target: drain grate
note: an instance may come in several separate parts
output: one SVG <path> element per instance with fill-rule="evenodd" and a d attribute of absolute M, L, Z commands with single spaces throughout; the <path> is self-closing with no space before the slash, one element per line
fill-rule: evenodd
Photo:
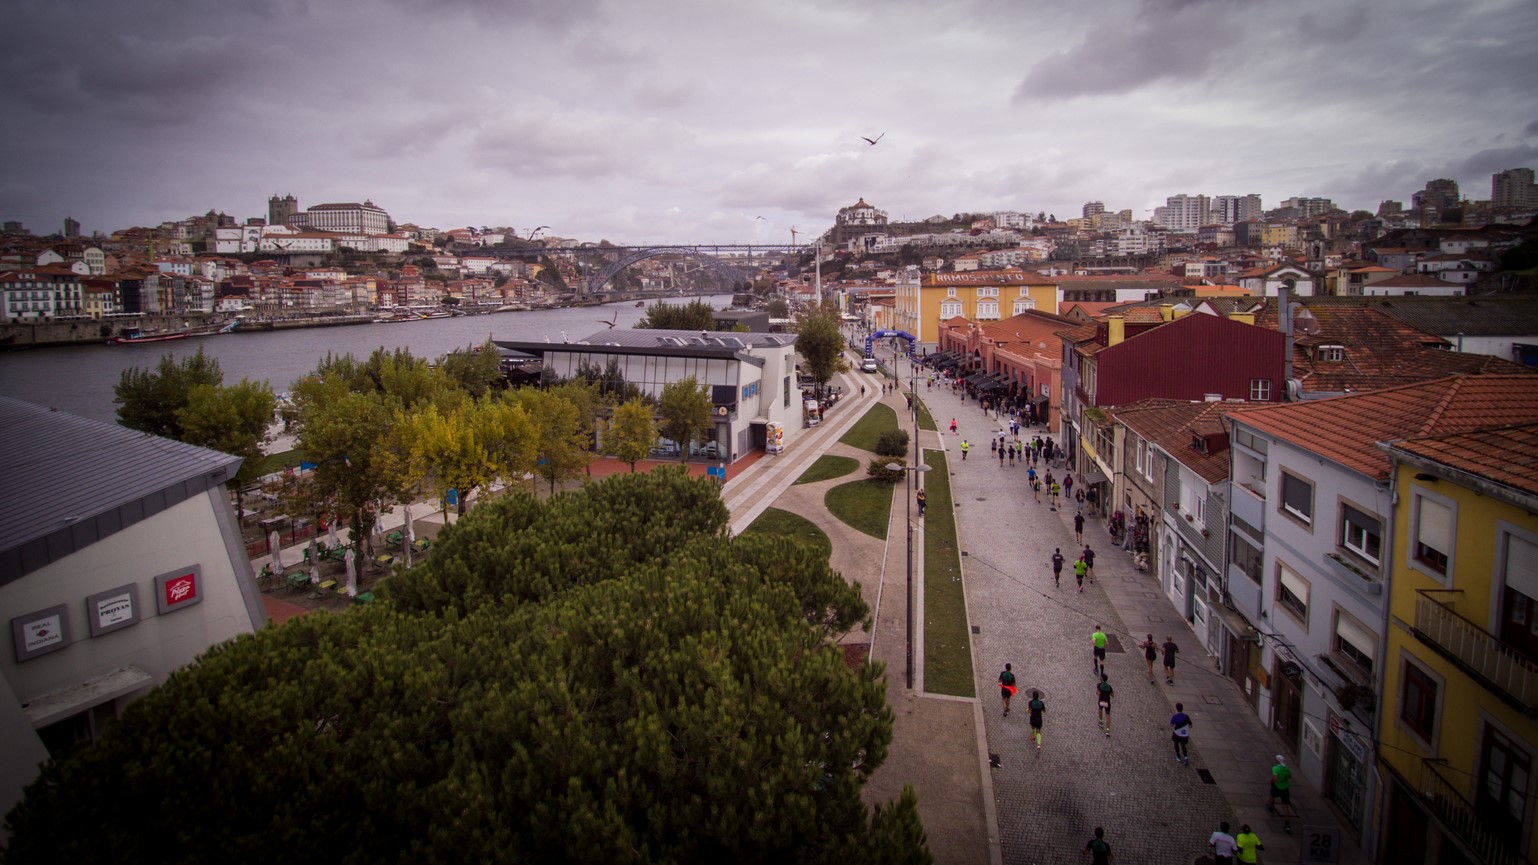
<path fill-rule="evenodd" d="M 971 632 L 975 635 L 980 634 L 981 630 L 980 631 L 980 626 L 973 625 L 971 628 Z"/>
<path fill-rule="evenodd" d="M 1125 653 L 1125 649 L 1120 642 L 1117 635 L 1107 633 L 1108 640 L 1107 649 L 1107 653 Z"/>
<path fill-rule="evenodd" d="M 1164 619 L 1162 616 L 1152 615 L 1147 616 L 1147 621 L 1153 623 L 1163 623 Z"/>
<path fill-rule="evenodd" d="M 1210 705 L 1222 705 L 1222 701 L 1219 697 L 1212 695 L 1202 695 L 1203 702 Z"/>
<path fill-rule="evenodd" d="M 989 762 L 991 767 L 998 768 L 1001 766 L 1001 761 L 999 756 L 997 753 L 989 752 Z"/>
<path fill-rule="evenodd" d="M 1200 767 L 1196 772 L 1204 784 L 1215 785 L 1216 783 L 1210 771 Z"/>

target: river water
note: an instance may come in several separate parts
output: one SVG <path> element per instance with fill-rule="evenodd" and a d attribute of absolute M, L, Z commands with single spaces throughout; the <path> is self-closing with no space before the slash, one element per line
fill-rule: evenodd
<path fill-rule="evenodd" d="M 117 421 L 112 391 L 123 370 L 133 367 L 152 368 L 167 354 L 178 359 L 195 354 L 200 347 L 220 363 L 226 385 L 245 379 L 266 380 L 276 391 L 289 391 L 294 382 L 314 369 L 327 352 L 365 358 L 376 349 L 406 349 L 416 356 L 433 360 L 451 351 L 492 339 L 559 342 L 586 338 L 612 321 L 619 328 L 630 328 L 646 312 L 631 301 L 597 306 L 503 313 L 352 326 L 227 334 L 137 345 L 97 345 L 0 352 L 0 394 L 106 422 Z M 718 309 L 730 305 L 730 294 L 701 298 Z"/>

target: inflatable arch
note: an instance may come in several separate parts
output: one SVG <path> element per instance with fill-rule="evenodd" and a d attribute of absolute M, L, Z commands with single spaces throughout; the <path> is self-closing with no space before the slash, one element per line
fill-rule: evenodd
<path fill-rule="evenodd" d="M 888 337 L 897 337 L 907 340 L 909 348 L 909 357 L 916 357 L 916 338 L 907 332 L 894 330 L 882 330 L 873 332 L 866 337 L 864 347 L 864 354 L 867 358 L 873 355 L 873 349 L 875 340 Z"/>

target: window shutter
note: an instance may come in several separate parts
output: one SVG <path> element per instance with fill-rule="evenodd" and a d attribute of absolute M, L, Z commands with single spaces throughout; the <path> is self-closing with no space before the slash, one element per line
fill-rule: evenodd
<path fill-rule="evenodd" d="M 1284 565 L 1280 569 L 1280 584 L 1301 601 L 1307 603 L 1309 599 L 1309 587 L 1300 577 Z"/>
<path fill-rule="evenodd" d="M 1418 542 L 1450 557 L 1452 550 L 1450 542 L 1451 534 L 1451 511 L 1447 506 L 1424 497 L 1418 497 L 1418 520 L 1416 537 Z"/>
<path fill-rule="evenodd" d="M 1341 639 L 1355 647 L 1360 653 L 1376 662 L 1376 653 L 1377 639 L 1368 631 L 1347 615 L 1342 614 L 1337 616 L 1336 633 Z"/>
<path fill-rule="evenodd" d="M 1538 599 L 1538 545 L 1514 535 L 1508 535 L 1505 562 L 1505 585 L 1533 599 Z"/>

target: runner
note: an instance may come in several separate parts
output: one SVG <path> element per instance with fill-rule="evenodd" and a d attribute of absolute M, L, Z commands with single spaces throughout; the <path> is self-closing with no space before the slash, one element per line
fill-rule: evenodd
<path fill-rule="evenodd" d="M 1074 516 L 1074 529 L 1076 537 L 1076 543 L 1083 544 L 1083 534 L 1084 518 L 1081 512 Z"/>
<path fill-rule="evenodd" d="M 1153 665 L 1158 656 L 1158 645 L 1155 641 L 1151 633 L 1148 633 L 1146 640 L 1138 645 L 1144 651 L 1147 668 L 1149 683 L 1154 683 L 1154 678 Z"/>
<path fill-rule="evenodd" d="M 1176 712 L 1171 718 L 1172 738 L 1176 761 L 1185 766 L 1189 766 L 1189 739 L 1192 720 L 1184 711 L 1182 703 L 1177 702 L 1175 706 Z M 1225 832 L 1228 824 L 1224 824 Z"/>
<path fill-rule="evenodd" d="M 1230 825 L 1227 821 L 1222 821 L 1220 827 L 1209 838 L 1209 848 L 1213 851 L 1214 865 L 1232 865 L 1233 857 L 1238 849 L 1235 838 L 1229 833 Z"/>
<path fill-rule="evenodd" d="M 1087 544 L 1084 549 L 1083 556 L 1086 563 L 1088 576 L 1092 584 L 1094 581 L 1094 567 L 1095 553 Z"/>
<path fill-rule="evenodd" d="M 1106 738 L 1111 736 L 1111 700 L 1114 690 L 1109 684 L 1105 674 L 1101 673 L 1099 682 L 1096 687 L 1098 706 L 1098 713 L 1101 725 L 1105 732 Z"/>
<path fill-rule="evenodd" d="M 970 445 L 967 439 L 963 439 L 960 445 L 962 456 L 962 460 L 965 461 L 967 457 Z"/>
<path fill-rule="evenodd" d="M 1058 548 L 1055 548 L 1051 561 L 1054 581 L 1055 586 L 1060 586 L 1060 575 L 1065 560 Z"/>
<path fill-rule="evenodd" d="M 1264 849 L 1257 835 L 1253 833 L 1249 824 L 1242 824 L 1240 833 L 1235 839 L 1237 850 L 1237 861 L 1246 865 L 1255 865 L 1258 861 L 1258 851 Z"/>
<path fill-rule="evenodd" d="M 1173 685 L 1176 656 L 1179 650 L 1178 646 L 1173 641 L 1172 635 L 1167 635 L 1165 641 L 1162 645 L 1163 655 L 1163 663 L 1167 684 Z"/>
<path fill-rule="evenodd" d="M 1108 637 L 1104 632 L 1101 625 L 1097 624 L 1092 635 L 1094 673 L 1105 673 L 1106 648 L 1108 644 Z"/>
<path fill-rule="evenodd" d="M 1114 855 L 1109 844 L 1104 839 L 1104 829 L 1097 826 L 1094 831 L 1094 837 L 1085 845 L 1084 852 L 1091 857 L 1091 865 L 1109 865 L 1114 859 Z"/>
<path fill-rule="evenodd" d="M 1057 509 L 1058 498 L 1061 492 L 1061 488 L 1058 482 L 1054 481 L 1050 485 L 1050 498 L 1051 510 L 1056 511 Z"/>
<path fill-rule="evenodd" d="M 1032 690 L 1032 698 L 1028 704 L 1029 716 L 1029 721 L 1036 747 L 1038 756 L 1040 755 L 1042 744 L 1043 715 L 1045 707 L 1039 691 Z"/>
<path fill-rule="evenodd" d="M 1003 717 L 1009 716 L 1011 699 L 1016 691 L 1016 678 L 1012 671 L 1011 664 L 1006 663 L 1004 669 L 999 675 L 998 679 L 1003 707 Z"/>
<path fill-rule="evenodd" d="M 921 488 L 916 493 L 916 499 L 918 510 L 918 514 L 921 518 L 924 516 L 927 502 L 925 490 Z"/>
<path fill-rule="evenodd" d="M 1284 816 L 1284 832 L 1291 832 L 1290 780 L 1291 770 L 1285 765 L 1283 754 L 1277 754 L 1271 772 L 1270 796 L 1267 806 L 1268 813 Z M 1280 808 L 1276 807 L 1279 801 Z"/>
<path fill-rule="evenodd" d="M 1078 587 L 1078 592 L 1082 593 L 1085 574 L 1087 569 L 1086 563 L 1081 555 L 1074 563 L 1074 567 L 1075 575 Z"/>
<path fill-rule="evenodd" d="M 952 418 L 950 422 L 950 431 L 953 435 L 957 433 L 957 422 L 955 418 Z"/>

